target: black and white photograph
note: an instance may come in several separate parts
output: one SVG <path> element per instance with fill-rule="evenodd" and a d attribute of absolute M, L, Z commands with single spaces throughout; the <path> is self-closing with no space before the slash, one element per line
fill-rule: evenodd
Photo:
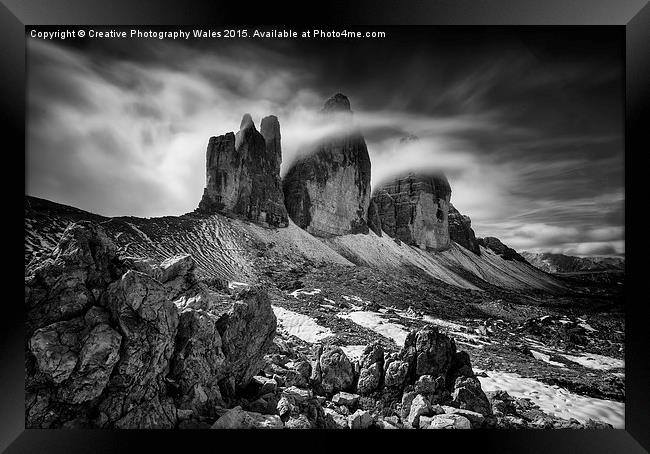
<path fill-rule="evenodd" d="M 618 27 L 433 26 L 293 27 L 26 26 L 26 96 L 24 231 L 25 291 L 25 429 L 625 429 L 625 259 L 625 36 Z"/>

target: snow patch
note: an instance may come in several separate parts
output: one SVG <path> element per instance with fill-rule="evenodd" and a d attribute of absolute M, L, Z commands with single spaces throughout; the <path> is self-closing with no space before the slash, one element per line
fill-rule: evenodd
<path fill-rule="evenodd" d="M 624 360 L 618 359 L 596 354 L 586 354 L 578 356 L 562 354 L 562 356 L 573 362 L 581 365 L 587 368 L 598 370 L 606 370 L 624 368 Z"/>
<path fill-rule="evenodd" d="M 502 390 L 514 397 L 521 398 L 528 398 L 545 412 L 559 418 L 566 419 L 573 418 L 583 423 L 591 419 L 611 424 L 615 428 L 624 429 L 624 403 L 578 395 L 559 387 L 545 384 L 533 379 L 522 377 L 515 373 L 488 371 L 486 377 L 478 377 L 484 391 L 491 391 Z M 478 368 L 474 372 L 481 372 Z"/>
<path fill-rule="evenodd" d="M 313 343 L 317 342 L 334 334 L 331 330 L 318 324 L 311 317 L 295 312 L 276 306 L 271 306 L 278 322 L 278 326 L 289 334 L 297 337 L 306 342 Z"/>
<path fill-rule="evenodd" d="M 341 346 L 341 348 L 350 360 L 359 360 L 361 357 L 367 345 L 348 345 L 346 346 Z"/>
<path fill-rule="evenodd" d="M 530 350 L 534 358 L 541 361 L 545 362 L 551 365 L 563 368 L 567 368 L 564 364 L 550 360 L 550 355 L 547 355 L 543 353 L 532 350 Z"/>
<path fill-rule="evenodd" d="M 392 339 L 399 347 L 403 346 L 409 331 L 407 328 L 402 325 L 386 321 L 381 315 L 375 312 L 367 311 L 354 311 L 349 313 L 339 313 L 336 315 L 340 318 L 347 319 L 363 327 L 367 328 L 380 334 L 385 337 Z"/>
<path fill-rule="evenodd" d="M 241 282 L 237 282 L 233 281 L 228 283 L 228 288 L 230 289 L 234 289 L 245 288 L 250 287 L 250 284 L 245 283 Z"/>
<path fill-rule="evenodd" d="M 301 295 L 313 296 L 320 293 L 322 289 L 314 289 L 311 291 L 307 291 L 303 289 L 297 289 L 289 294 L 295 298 L 297 298 L 299 294 L 300 295 L 303 294 Z"/>

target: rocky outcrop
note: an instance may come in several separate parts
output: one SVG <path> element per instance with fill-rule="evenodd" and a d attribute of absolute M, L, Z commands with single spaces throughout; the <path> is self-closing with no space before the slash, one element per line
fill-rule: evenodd
<path fill-rule="evenodd" d="M 101 228 L 88 221 L 68 226 L 58 247 L 36 268 L 27 270 L 25 295 L 28 312 L 26 340 L 26 425 L 31 428 L 62 427 L 149 428 L 174 428 L 184 411 L 206 416 L 212 415 L 216 406 L 228 400 L 236 391 L 245 388 L 253 375 L 259 370 L 275 333 L 276 322 L 266 293 L 255 288 L 233 295 L 220 294 L 212 291 L 196 279 L 192 257 L 185 255 L 173 257 L 159 264 L 146 260 L 119 257 L 116 248 Z"/>
<path fill-rule="evenodd" d="M 302 156 L 290 168 L 283 180 L 283 186 L 286 208 L 291 219 L 299 226 L 314 235 L 323 237 L 359 233 L 368 233 L 367 214 L 370 198 L 370 159 L 365 141 L 359 129 L 352 124 L 353 119 L 349 101 L 344 95 L 338 94 L 327 100 L 322 111 L 322 120 L 332 125 L 338 132 L 319 141 L 314 150 L 303 151 Z"/>
<path fill-rule="evenodd" d="M 207 151 L 206 164 L 206 186 L 198 211 L 211 213 L 216 212 L 238 215 L 266 226 L 277 227 L 287 227 L 288 221 L 280 177 L 281 151 L 280 125 L 277 118 L 273 116 L 265 117 L 261 123 L 261 132 L 257 131 L 250 115 L 246 114 L 242 119 L 240 129 L 236 134 L 230 132 L 224 135 L 210 138 Z"/>
<path fill-rule="evenodd" d="M 501 257 L 506 260 L 512 260 L 521 262 L 528 263 L 524 257 L 520 255 L 517 251 L 507 246 L 501 242 L 498 238 L 492 237 L 487 237 L 483 238 L 479 238 L 477 241 L 479 245 L 488 249 L 492 251 Z"/>
<path fill-rule="evenodd" d="M 410 245 L 414 245 L 426 250 L 433 250 L 437 251 L 448 249 L 450 245 L 450 238 L 448 221 L 451 192 L 450 186 L 445 176 L 441 174 L 431 174 L 427 175 L 410 173 L 405 177 L 397 178 L 392 181 L 381 186 L 374 191 L 372 199 L 376 205 L 378 216 L 383 232 Z"/>
<path fill-rule="evenodd" d="M 478 241 L 472 228 L 471 227 L 471 220 L 468 216 L 462 215 L 450 202 L 449 207 L 448 222 L 450 239 L 460 245 L 480 256 L 480 249 Z"/>

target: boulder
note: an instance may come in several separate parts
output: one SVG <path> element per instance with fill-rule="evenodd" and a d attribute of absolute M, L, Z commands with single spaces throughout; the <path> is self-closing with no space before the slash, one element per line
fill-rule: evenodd
<path fill-rule="evenodd" d="M 433 376 L 429 375 L 421 375 L 417 380 L 415 384 L 415 391 L 420 394 L 427 395 L 431 395 L 435 393 L 437 388 L 437 383 Z"/>
<path fill-rule="evenodd" d="M 370 427 L 373 423 L 373 418 L 371 414 L 367 411 L 359 409 L 354 413 L 348 417 L 348 422 L 350 429 L 366 429 Z"/>
<path fill-rule="evenodd" d="M 442 333 L 435 327 L 426 327 L 418 331 L 411 331 L 407 336 L 404 346 L 400 352 L 401 359 L 409 364 L 409 373 L 410 379 L 414 381 L 422 375 L 428 375 L 435 376 L 446 375 L 449 370 L 456 352 L 455 342 L 446 335 Z"/>
<path fill-rule="evenodd" d="M 349 390 L 352 386 L 354 382 L 354 367 L 348 358 L 340 347 L 333 345 L 327 345 L 323 347 L 322 352 L 318 360 L 321 378 L 320 384 L 324 392 L 328 394 Z"/>
<path fill-rule="evenodd" d="M 380 343 L 373 343 L 365 348 L 360 361 L 360 372 L 357 385 L 357 391 L 361 394 L 369 394 L 378 389 L 382 384 L 383 379 L 384 357 L 384 349 Z"/>
<path fill-rule="evenodd" d="M 354 125 L 349 100 L 343 94 L 338 94 L 327 100 L 322 111 L 322 120 L 336 132 L 318 141 L 309 149 L 300 151 L 298 160 L 292 164 L 283 180 L 283 187 L 285 198 L 285 205 L 290 218 L 300 227 L 314 235 L 323 237 L 359 233 L 368 233 L 367 214 L 370 198 L 370 159 L 365 141 L 359 129 Z"/>
<path fill-rule="evenodd" d="M 454 406 L 461 409 L 468 410 L 479 413 L 483 415 L 491 415 L 492 413 L 490 402 L 481 387 L 480 382 L 477 377 L 458 377 L 454 384 L 454 389 L 452 395 L 452 401 Z"/>
<path fill-rule="evenodd" d="M 279 121 L 274 116 L 263 118 L 261 125 L 261 133 L 257 131 L 250 115 L 246 114 L 241 121 L 240 130 L 235 134 L 231 132 L 221 136 L 210 138 L 207 151 L 206 164 L 206 186 L 198 211 L 209 213 L 217 212 L 235 214 L 265 226 L 276 227 L 288 227 L 288 217 L 285 207 L 280 175 L 281 154 Z"/>
<path fill-rule="evenodd" d="M 290 417 L 285 424 L 284 427 L 288 429 L 309 429 L 314 428 L 308 417 L 304 414 L 299 414 L 295 416 L 290 416 Z"/>
<path fill-rule="evenodd" d="M 288 388 L 287 388 L 282 391 L 282 396 L 289 398 L 298 403 L 305 402 L 313 397 L 313 393 L 309 390 L 301 389 L 293 386 Z"/>
<path fill-rule="evenodd" d="M 179 321 L 178 310 L 168 297 L 165 287 L 158 281 L 147 275 L 130 269 L 121 278 L 108 286 L 102 302 L 111 314 L 111 319 L 116 320 L 123 338 L 119 360 L 108 384 L 105 397 L 99 405 L 100 425 L 114 425 L 118 427 L 129 427 L 134 424 L 139 428 L 146 428 L 148 423 L 156 424 L 156 427 L 174 427 L 176 422 L 175 409 L 166 392 L 164 377 L 169 371 L 170 360 L 174 351 L 176 335 Z M 148 414 L 147 418 L 137 419 L 139 414 Z M 125 414 L 123 409 L 130 409 Z"/>
<path fill-rule="evenodd" d="M 253 376 L 261 369 L 264 363 L 263 358 L 273 342 L 277 325 L 277 320 L 273 312 L 268 294 L 261 287 L 250 287 L 241 291 L 234 296 L 235 302 L 227 304 L 227 310 L 220 316 L 216 326 L 222 341 L 222 349 L 227 360 L 228 370 L 228 375 L 234 377 L 236 386 L 240 388 L 245 387 Z"/>
<path fill-rule="evenodd" d="M 174 302 L 180 311 L 180 320 L 176 349 L 172 362 L 170 377 L 174 380 L 178 390 L 177 404 L 179 408 L 192 409 L 201 414 L 212 415 L 211 409 L 222 402 L 222 398 L 231 399 L 235 392 L 246 387 L 254 375 L 264 366 L 264 356 L 272 343 L 275 333 L 276 319 L 265 291 L 257 287 L 251 287 L 241 291 L 230 298 L 218 295 L 204 288 L 189 298 L 180 298 Z"/>
<path fill-rule="evenodd" d="M 258 391 L 258 395 L 263 395 L 269 393 L 275 393 L 278 385 L 274 379 L 261 376 L 254 376 L 252 379 L 252 383 L 257 387 Z"/>
<path fill-rule="evenodd" d="M 217 420 L 210 429 L 280 429 L 285 427 L 278 415 L 263 415 L 259 413 L 246 411 L 242 410 L 240 405 L 231 409 Z"/>
<path fill-rule="evenodd" d="M 38 262 L 35 267 L 27 267 L 25 275 L 26 335 L 30 336 L 37 329 L 59 321 L 67 320 L 84 314 L 91 306 L 96 305 L 107 285 L 120 277 L 126 271 L 126 267 L 117 257 L 117 248 L 107 235 L 104 229 L 87 221 L 68 225 L 57 246 L 45 260 Z"/>
<path fill-rule="evenodd" d="M 343 405 L 347 407 L 354 407 L 358 403 L 360 395 L 344 392 L 339 392 L 332 397 L 332 403 L 339 405 Z"/>
<path fill-rule="evenodd" d="M 406 392 L 402 395 L 400 417 L 402 421 L 406 421 L 409 415 L 411 410 L 411 406 L 413 401 L 418 394 L 415 392 L 409 391 L 411 392 Z"/>
<path fill-rule="evenodd" d="M 326 418 L 329 418 L 331 421 L 330 425 L 334 428 L 341 429 L 348 429 L 349 427 L 347 418 L 336 411 L 330 408 L 323 408 Z"/>
<path fill-rule="evenodd" d="M 29 341 L 29 348 L 35 358 L 39 370 L 54 384 L 64 383 L 59 389 L 60 395 L 64 400 L 74 405 L 89 401 L 99 396 L 106 386 L 115 365 L 119 359 L 119 352 L 122 336 L 107 324 L 101 323 L 95 325 L 87 324 L 82 316 L 68 321 L 58 322 L 37 330 Z"/>
<path fill-rule="evenodd" d="M 393 360 L 388 362 L 386 367 L 384 383 L 386 387 L 393 388 L 400 388 L 403 386 L 407 379 L 409 371 L 409 363 L 405 361 L 399 360 Z"/>
<path fill-rule="evenodd" d="M 441 406 L 445 414 L 452 414 L 459 415 L 463 416 L 469 420 L 473 428 L 482 428 L 483 424 L 486 419 L 483 414 L 468 410 L 464 409 L 459 409 L 454 407 L 446 406 Z"/>
<path fill-rule="evenodd" d="M 448 221 L 449 203 L 451 195 L 450 186 L 445 176 L 439 173 L 425 174 L 410 173 L 406 176 L 397 178 L 375 189 L 372 198 L 375 204 L 382 229 L 384 233 L 407 244 L 416 246 L 422 249 L 438 251 L 449 249 L 450 243 Z"/>
<path fill-rule="evenodd" d="M 430 429 L 471 429 L 472 427 L 470 421 L 465 417 L 461 415 L 453 414 L 443 414 L 441 415 L 437 415 L 432 418 L 427 428 Z"/>
<path fill-rule="evenodd" d="M 419 420 L 422 415 L 427 416 L 431 414 L 432 410 L 429 402 L 426 397 L 418 393 L 413 399 L 411 403 L 408 415 L 406 419 L 407 423 L 411 426 L 415 428 L 419 427 Z"/>

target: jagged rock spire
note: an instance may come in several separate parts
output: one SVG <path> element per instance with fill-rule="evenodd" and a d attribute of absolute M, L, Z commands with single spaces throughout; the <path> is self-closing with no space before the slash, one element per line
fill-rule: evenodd
<path fill-rule="evenodd" d="M 314 150 L 302 150 L 303 158 L 293 164 L 284 178 L 283 187 L 287 211 L 292 220 L 302 228 L 317 236 L 343 235 L 353 233 L 368 233 L 367 212 L 370 200 L 370 159 L 365 141 L 360 131 L 347 123 L 339 131 L 338 135 L 329 137 L 318 143 Z M 348 112 L 351 116 L 350 103 L 346 96 L 339 93 L 327 100 L 321 112 L 328 113 Z M 337 118 L 328 116 L 325 121 L 337 122 Z"/>
<path fill-rule="evenodd" d="M 272 227 L 287 227 L 288 218 L 284 204 L 284 198 L 279 174 L 281 161 L 280 126 L 276 117 L 265 117 L 261 124 L 262 133 L 258 132 L 250 114 L 245 114 L 240 124 L 240 130 L 235 134 L 231 132 L 218 137 L 212 137 L 209 142 L 206 159 L 206 186 L 203 197 L 199 205 L 199 211 L 228 213 L 242 216 L 255 222 Z"/>

